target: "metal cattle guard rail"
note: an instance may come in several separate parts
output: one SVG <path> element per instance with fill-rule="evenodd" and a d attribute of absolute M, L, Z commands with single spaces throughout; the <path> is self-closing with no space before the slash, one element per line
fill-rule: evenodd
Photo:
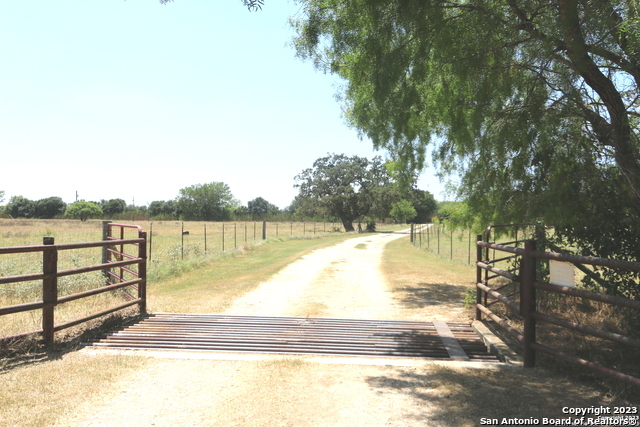
<path fill-rule="evenodd" d="M 537 251 L 535 240 L 524 240 L 524 249 L 506 245 L 522 243 L 518 240 L 501 244 L 487 242 L 490 228 L 484 240 L 482 235 L 477 235 L 476 319 L 480 321 L 484 313 L 518 340 L 523 346 L 525 367 L 534 367 L 536 352 L 541 352 L 562 360 L 588 368 L 597 372 L 635 385 L 640 387 L 640 379 L 631 376 L 549 347 L 536 342 L 536 321 L 542 321 L 597 337 L 640 348 L 640 340 L 537 312 L 536 289 L 563 295 L 574 296 L 627 308 L 640 310 L 640 301 L 537 281 L 535 264 L 537 259 L 544 259 L 630 270 L 640 272 L 640 262 L 632 262 L 620 260 L 580 256 L 551 252 Z M 510 311 L 523 317 L 523 330 L 522 334 L 489 309 L 490 305 L 499 302 L 505 304 Z M 508 295 L 504 295 L 498 292 L 508 285 L 504 285 L 493 289 L 488 286 L 490 280 L 499 277 L 505 277 L 514 283 L 519 284 L 520 289 Z M 506 271 L 495 267 L 495 263 L 521 257 L 519 275 L 514 271 Z M 514 255 L 493 260 L 489 259 L 489 249 Z M 508 297 L 520 294 L 519 304 Z M 487 295 L 497 299 L 487 303 Z M 483 257 L 483 248 L 486 248 L 486 257 Z M 524 224 L 513 224 L 513 226 L 521 226 Z"/>
<path fill-rule="evenodd" d="M 104 241 L 60 244 L 55 244 L 54 237 L 43 237 L 43 245 L 7 247 L 0 247 L 0 254 L 15 254 L 33 252 L 42 252 L 43 267 L 42 273 L 38 273 L 0 277 L 0 285 L 28 281 L 42 281 L 42 301 L 0 307 L 0 316 L 15 313 L 37 310 L 42 310 L 42 329 L 0 338 L 4 340 L 16 338 L 32 334 L 42 334 L 44 339 L 45 343 L 52 343 L 56 332 L 137 304 L 142 314 L 146 312 L 146 233 L 138 226 L 119 224 L 110 224 L 111 227 L 134 228 L 138 229 L 138 237 L 129 239 L 118 239 L 110 238 Z M 109 309 L 78 319 L 63 324 L 55 325 L 55 306 L 75 300 L 126 287 L 133 285 L 137 286 L 138 295 L 130 301 Z M 105 286 L 69 295 L 58 297 L 57 278 L 95 271 L 108 271 L 112 268 L 117 268 L 133 273 L 136 277 L 129 280 L 122 279 L 123 275 L 115 276 L 123 280 L 109 281 Z M 101 264 L 62 270 L 58 270 L 58 251 L 69 250 L 101 247 L 120 258 L 114 261 L 104 258 Z M 136 256 L 125 254 L 124 249 L 125 245 L 133 245 L 138 248 Z M 137 271 L 130 269 L 131 265 L 137 265 Z M 109 271 L 108 275 L 115 277 Z"/>

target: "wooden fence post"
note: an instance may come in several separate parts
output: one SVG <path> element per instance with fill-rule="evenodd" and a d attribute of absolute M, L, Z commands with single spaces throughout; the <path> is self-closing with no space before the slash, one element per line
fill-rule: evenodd
<path fill-rule="evenodd" d="M 536 342 L 536 319 L 532 316 L 536 309 L 536 293 L 533 284 L 535 280 L 535 258 L 532 257 L 531 252 L 536 250 L 536 242 L 528 239 L 525 243 L 525 252 L 522 259 L 521 273 L 520 306 L 521 315 L 524 319 L 524 340 L 523 344 L 524 366 L 529 367 L 535 366 L 535 351 L 531 348 L 531 344 Z"/>
<path fill-rule="evenodd" d="M 54 318 L 55 306 L 57 302 L 57 273 L 58 253 L 55 244 L 54 237 L 43 237 L 43 245 L 51 245 L 43 250 L 43 273 L 52 276 L 44 278 L 42 283 L 43 289 L 43 301 L 46 305 L 43 309 L 42 319 L 43 337 L 45 344 L 52 344 L 54 340 L 54 331 L 55 323 Z"/>
<path fill-rule="evenodd" d="M 266 221 L 263 221 L 262 226 L 262 240 L 266 240 L 266 223 L 267 225 Z"/>
<path fill-rule="evenodd" d="M 414 244 L 414 225 L 412 222 L 410 225 L 410 243 Z"/>
<path fill-rule="evenodd" d="M 482 283 L 482 269 L 476 263 L 476 320 L 482 320 L 482 313 L 478 306 L 482 304 L 482 291 L 477 285 L 478 283 Z M 482 256 L 483 252 L 483 248 L 476 243 L 477 255 L 477 262 L 483 262 Z M 483 239 L 482 235 L 477 235 L 477 241 L 482 241 Z"/>
<path fill-rule="evenodd" d="M 147 314 L 146 307 L 146 292 L 147 260 L 147 232 L 141 231 L 139 233 L 139 237 L 145 240 L 138 245 L 138 258 L 142 259 L 138 265 L 138 275 L 141 281 L 138 285 L 138 298 L 142 300 L 139 304 L 139 308 L 140 314 L 145 315 Z"/>

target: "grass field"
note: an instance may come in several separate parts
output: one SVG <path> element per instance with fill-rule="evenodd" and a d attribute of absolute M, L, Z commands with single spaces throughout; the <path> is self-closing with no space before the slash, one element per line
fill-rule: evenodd
<path fill-rule="evenodd" d="M 4 386 L 0 388 L 0 425 L 33 426 L 50 426 L 56 418 L 73 409 L 76 405 L 116 380 L 150 362 L 147 357 L 117 356 L 106 356 L 98 358 L 73 352 L 63 353 L 40 351 L 17 358 L 0 360 L 0 380 Z M 181 278 L 165 279 L 149 285 L 150 311 L 214 312 L 223 309 L 237 297 L 251 290 L 263 280 L 310 251 L 335 244 L 352 237 L 352 234 L 341 233 L 314 238 L 281 240 L 272 239 L 261 245 L 213 259 L 201 268 L 183 272 Z"/>
<path fill-rule="evenodd" d="M 476 235 L 468 229 L 456 229 L 452 230 L 444 224 L 417 224 L 414 240 L 414 246 L 429 252 L 434 255 L 463 265 L 474 265 L 476 256 L 475 247 Z"/>
<path fill-rule="evenodd" d="M 137 222 L 148 234 L 148 258 L 147 273 L 149 288 L 153 290 L 153 285 L 165 279 L 175 278 L 225 256 L 241 247 L 244 251 L 262 244 L 263 222 L 193 222 L 167 221 L 147 222 Z M 54 237 L 57 244 L 102 241 L 102 221 L 0 219 L 0 247 L 41 245 L 44 237 Z M 264 227 L 267 241 L 310 239 L 323 236 L 340 235 L 339 223 L 267 222 Z M 56 306 L 56 324 L 68 322 L 109 308 L 127 301 L 128 297 L 121 292 L 113 291 Z M 31 302 L 42 301 L 42 281 L 29 281 L 0 285 L 0 307 Z M 42 252 L 0 255 L 0 277 L 42 272 Z M 41 329 L 41 312 L 37 310 L 0 316 L 0 337 Z M 93 272 L 58 278 L 58 297 L 104 286 L 105 280 L 101 272 Z M 102 263 L 102 248 L 91 248 L 59 251 L 58 268 L 63 270 Z M 124 238 L 137 238 L 137 230 L 125 228 Z"/>
<path fill-rule="evenodd" d="M 415 399 L 433 403 L 442 408 L 443 420 L 459 417 L 449 425 L 472 425 L 469 420 L 478 420 L 482 417 L 541 417 L 552 407 L 624 406 L 621 402 L 583 382 L 578 382 L 543 368 L 487 370 L 451 367 L 431 367 L 422 369 L 397 369 L 398 374 L 370 377 L 365 385 L 381 392 L 405 393 Z M 35 427 L 53 425 L 57 419 L 74 410 L 83 402 L 98 398 L 109 387 L 157 361 L 143 356 L 104 355 L 98 356 L 69 351 L 31 354 L 0 370 L 0 425 L 31 426 Z M 200 269 L 183 273 L 182 278 L 158 281 L 150 289 L 150 309 L 158 311 L 182 311 L 199 312 L 221 310 L 237 297 L 253 289 L 258 283 L 309 251 L 334 244 L 353 235 L 342 234 L 315 239 L 279 241 L 272 240 L 265 244 L 215 260 Z M 459 285 L 461 289 L 473 282 L 473 269 L 448 261 L 410 246 L 406 237 L 387 244 L 381 267 L 389 280 L 389 291 L 404 304 L 406 317 L 416 319 L 428 317 L 428 284 Z M 352 365 L 332 366 L 284 360 L 273 362 L 279 366 L 262 366 L 272 362 L 265 362 L 252 367 L 256 372 L 250 385 L 256 391 L 240 404 L 224 409 L 232 414 L 260 411 L 265 417 L 276 410 L 288 411 L 290 402 L 297 401 L 301 390 L 311 389 L 318 381 L 320 369 L 337 383 L 342 381 L 342 375 L 359 368 Z M 305 400 L 303 413 L 317 420 L 322 416 Z M 290 399 L 282 383 L 292 387 L 287 381 L 301 384 Z M 447 295 L 453 303 L 461 296 L 455 288 Z M 324 393 L 334 389 L 324 389 L 315 394 L 321 400 Z M 239 362 L 229 362 L 233 369 L 241 369 Z M 308 426 L 312 418 L 304 419 Z"/>

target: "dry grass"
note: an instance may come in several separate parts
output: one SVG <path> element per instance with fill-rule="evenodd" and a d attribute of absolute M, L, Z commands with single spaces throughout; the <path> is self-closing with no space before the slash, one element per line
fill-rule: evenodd
<path fill-rule="evenodd" d="M 382 389 L 402 392 L 414 397 L 416 401 L 434 404 L 438 409 L 423 420 L 426 425 L 436 424 L 469 426 L 478 425 L 480 418 L 519 418 L 562 417 L 562 407 L 614 406 L 640 403 L 637 392 L 618 382 L 606 381 L 581 368 L 567 366 L 542 355 L 535 369 L 480 370 L 448 366 L 437 368 L 396 368 L 393 373 L 371 379 L 371 383 Z M 475 269 L 442 259 L 439 255 L 409 245 L 406 238 L 389 243 L 384 254 L 382 267 L 398 303 L 402 304 L 407 318 L 419 320 L 447 320 L 469 321 L 475 314 L 473 310 L 463 308 L 466 289 L 474 290 Z M 637 358 L 632 352 L 621 352 L 618 346 L 603 346 L 602 340 L 587 340 L 580 334 L 571 338 L 567 331 L 542 326 L 538 337 L 540 342 L 583 356 L 587 353 L 592 354 L 606 348 L 599 358 L 609 358 L 609 366 L 621 366 L 623 360 L 638 367 Z M 584 301 L 571 301 L 564 299 L 561 305 L 558 300 L 548 301 L 545 305 L 546 312 L 575 321 L 616 331 L 615 313 L 594 305 L 587 309 Z M 513 325 L 522 329 L 517 321 Z M 491 307 L 498 309 L 499 304 Z"/>
<path fill-rule="evenodd" d="M 587 382 L 580 382 L 543 368 L 486 370 L 428 364 L 411 367 L 385 366 L 365 366 L 311 363 L 310 358 L 284 357 L 259 362 L 167 360 L 112 356 L 88 357 L 78 353 L 48 355 L 46 364 L 26 361 L 25 365 L 0 373 L 0 402 L 0 425 L 49 426 L 81 405 L 91 414 L 95 409 L 90 403 L 117 398 L 138 413 L 140 405 L 116 386 L 124 381 L 133 387 L 124 389 L 147 402 L 157 401 L 161 406 L 143 404 L 142 413 L 179 423 L 182 413 L 171 411 L 174 402 L 166 402 L 154 394 L 154 381 L 141 384 L 129 374 L 155 375 L 159 378 L 174 377 L 171 383 L 184 388 L 183 396 L 190 411 L 202 411 L 202 425 L 257 426 L 328 426 L 337 427 L 397 425 L 476 426 L 481 418 L 562 417 L 562 407 L 623 406 L 629 403 L 607 394 Z M 472 269 L 445 263 L 441 259 L 412 248 L 404 238 L 387 244 L 383 261 L 390 287 L 399 301 L 405 301 L 406 315 L 429 319 L 435 304 L 429 303 L 436 297 L 443 304 L 463 305 L 465 283 L 474 278 Z M 281 267 L 269 268 L 278 257 L 293 260 L 296 256 L 286 251 L 285 246 L 307 242 L 308 247 L 294 251 L 299 255 L 322 242 L 331 245 L 330 238 L 317 241 L 293 241 L 269 244 L 220 261 L 205 270 L 184 275 L 205 299 L 212 298 L 215 306 L 224 307 L 224 299 L 234 299 L 238 294 L 230 288 L 259 281 Z M 188 287 L 176 281 L 163 288 L 159 286 L 154 290 L 158 299 L 164 294 L 172 294 L 163 302 L 171 309 L 190 296 Z M 453 291 L 438 296 L 434 284 Z M 188 372 L 197 380 L 184 382 Z M 109 416 L 110 405 L 106 405 L 102 416 Z M 275 256 L 263 264 L 254 258 L 267 258 Z M 217 275 L 204 277 L 211 270 L 215 270 Z"/>
<path fill-rule="evenodd" d="M 129 374 L 147 363 L 148 359 L 143 357 L 121 356 L 105 356 L 98 358 L 83 354 L 71 352 L 59 355 L 52 355 L 38 363 L 34 361 L 26 362 L 29 366 L 0 372 L 0 403 L 0 426 L 18 426 L 31 427 L 51 425 L 53 420 L 73 410 L 81 402 L 98 396 L 103 392 L 103 388 L 117 379 Z"/>
<path fill-rule="evenodd" d="M 237 247 L 245 251 L 262 242 L 262 222 L 235 222 L 231 223 L 163 221 L 153 222 L 136 222 L 147 230 L 149 238 L 148 251 L 149 258 L 147 273 L 150 286 L 167 278 L 179 276 L 223 257 L 222 251 L 231 252 Z M 102 222 L 96 220 L 83 222 L 75 220 L 24 220 L 0 219 L 0 246 L 18 246 L 41 245 L 43 236 L 54 236 L 56 243 L 71 243 L 97 241 L 102 240 Z M 66 323 L 115 306 L 126 301 L 127 297 L 120 291 L 102 294 L 56 307 L 56 324 Z M 305 238 L 309 239 L 328 235 L 336 229 L 338 224 L 326 223 L 270 223 L 266 227 L 267 239 L 274 240 Z M 0 276 L 8 276 L 42 272 L 42 253 L 5 254 L 0 256 Z M 0 285 L 0 307 L 42 300 L 42 286 L 40 281 Z M 40 310 L 0 316 L 0 336 L 7 336 L 40 329 L 42 320 Z M 58 278 L 58 294 L 62 296 L 104 286 L 104 277 L 98 272 Z M 102 263 L 102 248 L 59 251 L 58 269 L 66 269 Z M 136 229 L 124 229 L 123 238 L 136 238 Z M 182 236 L 182 230 L 189 231 L 188 235 Z"/>
<path fill-rule="evenodd" d="M 4 384 L 0 389 L 0 426 L 50 426 L 55 419 L 74 409 L 80 402 L 99 396 L 101 390 L 147 363 L 146 358 L 138 358 L 111 356 L 97 358 L 74 353 L 74 344 L 86 338 L 87 334 L 80 337 L 62 334 L 57 341 L 67 341 L 66 345 L 59 344 L 48 352 L 37 346 L 31 347 L 34 352 L 3 359 L 0 368 L 0 383 Z M 285 241 L 274 240 L 267 244 L 251 249 L 246 245 L 244 250 L 218 260 L 207 269 L 185 274 L 182 279 L 156 283 L 149 290 L 150 306 L 152 310 L 195 312 L 214 312 L 227 306 L 234 298 L 249 291 L 264 279 L 311 250 L 331 245 L 352 236 L 344 234 L 318 239 L 302 239 Z M 103 319 L 98 319 L 85 328 L 97 327 Z"/>
<path fill-rule="evenodd" d="M 476 235 L 471 230 L 463 229 L 450 229 L 450 227 L 444 224 L 434 224 L 429 227 L 423 227 L 417 226 L 413 245 L 439 257 L 462 265 L 471 266 L 475 263 L 476 253 L 475 247 Z"/>
<path fill-rule="evenodd" d="M 382 269 L 388 280 L 388 285 L 394 296 L 396 303 L 401 307 L 403 318 L 419 320 L 469 321 L 473 314 L 472 310 L 466 309 L 464 301 L 467 290 L 474 288 L 475 269 L 440 258 L 410 245 L 407 239 L 402 238 L 391 242 L 386 246 L 382 261 Z"/>
<path fill-rule="evenodd" d="M 603 339 L 548 323 L 539 321 L 536 327 L 536 341 L 549 347 L 640 379 L 640 366 L 637 355 L 637 349 L 631 346 Z M 562 319 L 626 336 L 638 337 L 638 330 L 630 327 L 625 321 L 638 313 L 634 310 L 616 307 L 608 304 L 569 296 L 559 296 L 555 294 L 539 291 L 540 295 L 538 307 L 539 312 Z M 543 354 L 536 354 L 537 364 L 602 386 L 610 390 L 613 395 L 628 396 L 638 395 L 639 389 L 619 381 L 600 376 L 589 370 Z M 509 324 L 520 331 L 524 329 L 522 318 L 510 312 L 501 304 L 495 304 L 491 308 L 495 313 L 508 320 Z M 520 345 L 509 336 L 503 337 L 520 351 Z M 519 298 L 512 297 L 516 302 Z"/>

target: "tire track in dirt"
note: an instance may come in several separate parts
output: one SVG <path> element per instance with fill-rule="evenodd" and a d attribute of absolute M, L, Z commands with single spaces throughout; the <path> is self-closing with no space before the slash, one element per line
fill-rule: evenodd
<path fill-rule="evenodd" d="M 370 318 L 391 319 L 395 318 L 392 299 L 387 290 L 384 277 L 380 270 L 381 257 L 384 245 L 390 241 L 405 236 L 400 234 L 379 234 L 355 238 L 331 247 L 317 250 L 290 265 L 253 291 L 235 301 L 225 314 L 279 316 L 316 316 L 350 318 Z"/>

